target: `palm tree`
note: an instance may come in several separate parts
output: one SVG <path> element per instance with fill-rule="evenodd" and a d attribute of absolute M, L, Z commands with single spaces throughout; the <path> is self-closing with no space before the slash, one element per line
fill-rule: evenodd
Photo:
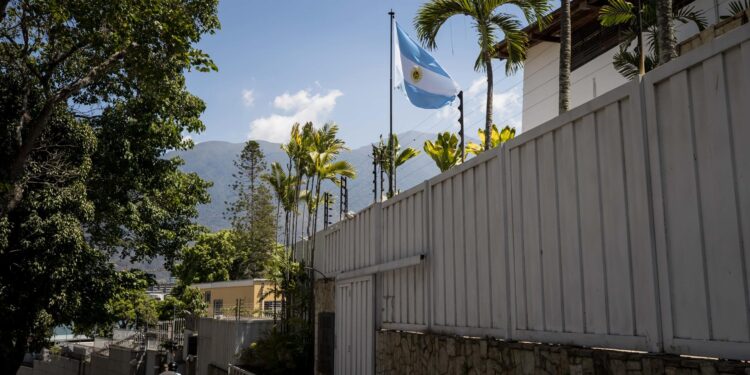
<path fill-rule="evenodd" d="M 490 143 L 492 149 L 514 138 L 515 136 L 515 128 L 506 125 L 500 132 L 494 123 L 491 128 Z M 480 144 L 469 142 L 466 146 L 466 151 L 475 155 L 479 155 L 484 150 Z M 478 134 L 481 144 L 486 144 L 485 132 L 481 129 L 478 129 Z"/>
<path fill-rule="evenodd" d="M 677 56 L 676 47 L 676 39 L 673 22 L 672 23 L 673 14 L 672 9 L 673 7 L 672 0 L 659 0 L 657 3 L 656 13 L 658 29 L 658 47 L 660 52 L 659 59 L 662 64 L 666 63 Z"/>
<path fill-rule="evenodd" d="M 424 142 L 424 150 L 434 161 L 441 172 L 443 172 L 461 163 L 461 151 L 458 145 L 458 138 L 455 134 L 447 132 L 439 133 L 435 142 L 428 140 Z"/>
<path fill-rule="evenodd" d="M 373 155 L 379 167 L 384 171 L 388 172 L 390 169 L 390 163 L 391 155 L 396 155 L 393 165 L 394 165 L 394 175 L 392 176 L 394 183 L 395 191 L 398 191 L 395 171 L 401 166 L 409 160 L 417 156 L 421 152 L 413 147 L 408 147 L 402 150 L 397 136 L 395 133 L 387 145 L 383 142 L 382 135 L 378 144 L 373 146 Z"/>
<path fill-rule="evenodd" d="M 571 64 L 572 56 L 571 23 L 571 17 L 570 0 L 561 0 L 560 39 L 559 79 L 559 113 L 561 114 L 568 111 L 569 107 L 570 85 Z"/>
<path fill-rule="evenodd" d="M 522 66 L 525 59 L 529 39 L 521 29 L 520 21 L 513 14 L 496 11 L 504 5 L 512 5 L 520 8 L 529 23 L 537 23 L 540 29 L 547 25 L 548 17 L 544 14 L 551 8 L 547 0 L 430 0 L 420 8 L 414 22 L 419 39 L 429 49 L 436 49 L 436 36 L 442 25 L 451 17 L 455 15 L 463 15 L 473 18 L 474 29 L 478 32 L 480 52 L 475 62 L 474 69 L 478 71 L 485 70 L 487 77 L 487 94 L 485 130 L 489 134 L 492 121 L 493 73 L 491 59 L 495 52 L 494 48 L 496 44 L 496 31 L 500 31 L 504 34 L 508 51 L 508 56 L 505 67 L 506 74 L 510 74 L 516 71 Z M 489 149 L 488 143 L 484 146 Z"/>
<path fill-rule="evenodd" d="M 642 73 L 639 67 L 642 61 L 644 73 L 665 62 L 661 57 L 661 47 L 658 42 L 660 32 L 657 26 L 656 3 L 661 0 L 647 0 L 640 9 L 640 17 L 641 27 L 639 27 L 639 9 L 630 2 L 625 0 L 609 0 L 607 4 L 600 9 L 599 20 L 602 26 L 609 27 L 620 26 L 623 34 L 623 38 L 618 52 L 614 55 L 613 60 L 614 67 L 626 78 L 633 79 Z M 703 30 L 708 25 L 702 11 L 695 11 L 692 5 L 678 9 L 672 9 L 672 20 L 686 24 L 691 22 L 696 24 L 699 30 Z M 631 52 L 630 45 L 643 34 L 638 30 L 642 30 L 648 40 L 648 47 L 639 42 Z"/>

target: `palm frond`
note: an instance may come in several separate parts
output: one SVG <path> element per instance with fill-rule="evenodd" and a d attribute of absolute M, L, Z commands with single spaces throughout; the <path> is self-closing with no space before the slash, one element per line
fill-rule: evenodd
<path fill-rule="evenodd" d="M 426 48 L 431 49 L 436 48 L 436 37 L 439 30 L 444 23 L 452 16 L 462 14 L 471 16 L 474 11 L 473 5 L 470 1 L 462 0 L 431 0 L 420 7 L 414 21 L 414 25 L 419 39 Z"/>
<path fill-rule="evenodd" d="M 506 74 L 510 75 L 522 67 L 526 57 L 526 53 L 528 45 L 528 37 L 526 33 L 522 31 L 520 23 L 515 17 L 509 14 L 499 13 L 492 16 L 490 20 L 492 24 L 496 25 L 505 35 L 506 45 L 508 56 L 505 66 Z"/>
<path fill-rule="evenodd" d="M 673 19 L 676 21 L 682 22 L 683 24 L 687 24 L 691 22 L 695 23 L 700 31 L 704 30 L 708 23 L 703 11 L 696 11 L 693 6 L 686 6 L 682 8 L 676 9 L 673 13 Z"/>
<path fill-rule="evenodd" d="M 635 18 L 634 8 L 633 4 L 625 0 L 609 0 L 607 5 L 605 5 L 600 9 L 598 18 L 602 26 L 607 27 L 628 24 Z"/>
<path fill-rule="evenodd" d="M 395 166 L 398 167 L 402 165 L 407 161 L 417 156 L 420 152 L 421 151 L 414 149 L 416 148 L 408 147 L 399 153 L 395 161 Z"/>
<path fill-rule="evenodd" d="M 537 26 L 540 31 L 548 27 L 552 19 L 550 14 L 549 14 L 552 9 L 551 3 L 547 0 L 494 0 L 500 5 L 490 5 L 494 9 L 501 5 L 506 4 L 514 5 L 522 10 L 526 19 L 529 24 L 537 23 Z"/>
<path fill-rule="evenodd" d="M 619 51 L 613 56 L 613 64 L 616 70 L 627 79 L 633 79 L 639 76 L 639 57 L 637 51 L 630 51 L 621 47 Z M 645 67 L 646 73 L 656 67 L 657 63 L 656 59 L 650 54 L 646 54 L 645 59 Z"/>
<path fill-rule="evenodd" d="M 736 1 L 731 1 L 728 6 L 731 15 L 729 16 L 735 16 L 744 12 L 748 9 L 750 8 L 750 0 L 734 0 Z M 723 18 L 727 18 L 725 15 Z"/>

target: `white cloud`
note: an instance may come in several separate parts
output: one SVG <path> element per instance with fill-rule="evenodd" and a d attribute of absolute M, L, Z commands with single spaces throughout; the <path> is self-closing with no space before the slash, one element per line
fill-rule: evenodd
<path fill-rule="evenodd" d="M 466 92 L 467 98 L 472 98 L 476 96 L 481 93 L 486 93 L 486 89 L 487 81 L 485 77 L 481 77 L 474 80 L 471 84 L 469 88 Z"/>
<path fill-rule="evenodd" d="M 246 107 L 251 107 L 254 105 L 255 97 L 253 90 L 244 89 L 242 92 L 242 96 L 243 102 Z"/>
<path fill-rule="evenodd" d="M 493 122 L 500 127 L 507 125 L 514 127 L 520 132 L 522 105 L 522 87 L 516 86 L 509 90 L 498 92 L 497 87 L 493 93 Z M 483 125 L 486 111 L 486 88 L 482 87 L 475 94 L 471 103 L 467 103 L 467 112 L 471 118 L 466 120 L 470 124 L 474 123 Z M 487 86 L 481 85 L 477 83 L 477 86 Z M 474 84 L 470 90 L 474 88 Z"/>
<path fill-rule="evenodd" d="M 445 107 L 440 108 L 436 116 L 438 120 L 451 119 L 458 120 L 460 113 L 458 109 L 458 100 L 455 105 L 443 106 Z"/>
<path fill-rule="evenodd" d="M 522 106 L 522 93 L 520 85 L 501 93 L 493 94 L 493 114 L 494 122 L 499 125 L 510 125 L 520 131 Z"/>
<path fill-rule="evenodd" d="M 272 142 L 284 142 L 288 139 L 290 129 L 295 122 L 302 123 L 310 121 L 317 125 L 322 121 L 328 120 L 323 117 L 329 115 L 335 107 L 337 98 L 344 94 L 339 90 L 331 90 L 324 95 L 318 94 L 313 95 L 307 90 L 301 90 L 293 94 L 285 93 L 274 98 L 273 106 L 287 113 L 283 114 L 274 114 L 251 121 L 249 137 L 253 139 L 260 139 Z"/>

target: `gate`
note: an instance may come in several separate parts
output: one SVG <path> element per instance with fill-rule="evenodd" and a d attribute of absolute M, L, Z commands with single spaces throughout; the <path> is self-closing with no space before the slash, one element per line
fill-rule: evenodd
<path fill-rule="evenodd" d="M 334 358 L 335 362 L 335 374 L 359 374 L 366 375 L 374 373 L 374 335 L 375 331 L 374 320 L 373 276 L 367 276 L 343 280 L 336 283 L 335 307 L 336 311 L 336 345 Z"/>

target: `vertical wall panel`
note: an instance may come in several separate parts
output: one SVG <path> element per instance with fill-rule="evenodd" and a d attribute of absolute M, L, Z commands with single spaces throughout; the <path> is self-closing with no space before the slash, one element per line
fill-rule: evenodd
<path fill-rule="evenodd" d="M 583 199 L 579 199 L 579 215 L 582 253 L 584 254 L 582 267 L 583 271 L 585 307 L 585 332 L 596 334 L 607 334 L 606 282 L 604 271 L 603 243 L 602 232 L 600 185 L 598 169 L 599 158 L 596 137 L 595 115 L 591 113 L 583 117 L 580 125 L 576 127 L 576 135 L 579 196 Z"/>
<path fill-rule="evenodd" d="M 657 181 L 652 192 L 660 276 L 660 299 L 664 325 L 665 351 L 745 359 L 750 351 L 750 300 L 748 284 L 747 219 L 747 201 L 750 197 L 747 181 L 749 126 L 747 96 L 749 92 L 750 41 L 750 25 L 743 25 L 649 76 L 644 80 L 650 149 L 652 153 L 652 180 Z"/>
<path fill-rule="evenodd" d="M 564 325 L 564 331 L 571 332 L 584 332 L 583 308 L 585 304 L 583 298 L 582 288 L 583 284 L 581 264 L 582 260 L 579 238 L 578 195 L 574 135 L 573 131 L 574 125 L 570 122 L 557 131 L 555 137 L 559 203 L 559 226 L 562 282 L 561 286 L 564 291 L 563 309 Z"/>
<path fill-rule="evenodd" d="M 560 264 L 560 255 L 557 206 L 558 208 L 557 193 L 558 185 L 556 180 L 554 132 L 548 132 L 538 139 L 538 158 L 540 220 L 541 254 L 542 261 L 541 266 L 541 280 L 543 284 L 544 326 L 546 330 L 555 331 L 562 331 L 563 326 L 562 299 Z"/>
<path fill-rule="evenodd" d="M 634 333 L 632 296 L 633 288 L 631 277 L 630 246 L 628 234 L 627 205 L 627 197 L 625 191 L 624 161 L 622 155 L 621 125 L 618 103 L 616 102 L 605 107 L 597 116 L 597 129 L 600 160 L 602 216 L 605 266 L 605 274 L 608 288 L 606 294 L 608 321 L 608 333 L 622 335 L 630 335 Z"/>

